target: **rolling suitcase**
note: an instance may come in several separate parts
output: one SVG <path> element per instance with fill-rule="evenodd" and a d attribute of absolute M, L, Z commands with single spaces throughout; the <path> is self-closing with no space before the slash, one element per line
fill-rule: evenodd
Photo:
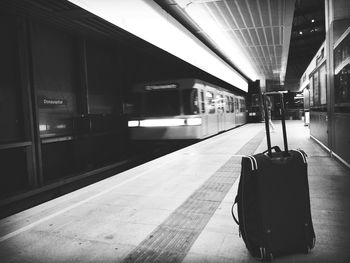
<path fill-rule="evenodd" d="M 232 215 L 234 219 L 239 226 L 239 230 L 248 250 L 253 256 L 262 260 L 272 260 L 274 257 L 294 253 L 298 253 L 303 252 L 307 253 L 315 246 L 315 235 L 311 217 L 306 155 L 302 150 L 288 150 L 284 112 L 284 108 L 283 93 L 274 92 L 272 93 L 264 94 L 263 98 L 265 115 L 265 123 L 268 151 L 251 156 L 242 157 L 242 167 L 238 190 L 232 209 Z M 285 150 L 282 152 L 278 146 L 271 147 L 270 135 L 266 102 L 266 95 L 278 94 L 281 99 L 282 126 Z M 238 219 L 235 216 L 233 210 L 237 203 Z"/>

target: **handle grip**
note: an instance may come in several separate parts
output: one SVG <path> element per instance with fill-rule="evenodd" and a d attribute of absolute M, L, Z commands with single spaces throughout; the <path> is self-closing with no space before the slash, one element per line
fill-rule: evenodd
<path fill-rule="evenodd" d="M 285 155 L 288 155 L 288 146 L 286 130 L 285 117 L 284 98 L 284 94 L 281 92 L 267 92 L 263 94 L 263 100 L 265 116 L 265 125 L 267 141 L 268 150 L 268 155 L 271 156 L 272 154 L 271 140 L 269 126 L 269 121 L 267 105 L 266 100 L 267 102 L 267 96 L 275 95 L 279 95 L 280 97 L 281 111 L 282 127 L 284 144 L 284 151 Z"/>
<path fill-rule="evenodd" d="M 274 150 L 276 151 L 274 152 L 281 152 L 281 150 L 279 146 L 273 146 L 272 148 L 271 146 L 271 151 Z M 264 154 L 268 152 L 268 150 L 266 150 L 262 153 Z"/>
<path fill-rule="evenodd" d="M 237 203 L 237 202 L 236 200 L 232 206 L 231 211 L 231 213 L 233 218 L 237 225 L 239 225 L 239 221 L 238 220 L 234 214 L 234 208 Z"/>

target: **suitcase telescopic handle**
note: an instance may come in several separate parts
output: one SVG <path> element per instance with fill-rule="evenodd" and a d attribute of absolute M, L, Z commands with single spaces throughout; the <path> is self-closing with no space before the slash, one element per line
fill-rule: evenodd
<path fill-rule="evenodd" d="M 267 141 L 268 151 L 268 156 L 272 156 L 271 138 L 270 134 L 269 123 L 269 118 L 267 104 L 267 96 L 278 95 L 280 98 L 281 112 L 282 128 L 284 144 L 284 154 L 288 156 L 288 146 L 286 130 L 285 117 L 284 98 L 284 94 L 281 92 L 267 92 L 263 94 L 263 105 L 265 116 L 265 125 Z"/>

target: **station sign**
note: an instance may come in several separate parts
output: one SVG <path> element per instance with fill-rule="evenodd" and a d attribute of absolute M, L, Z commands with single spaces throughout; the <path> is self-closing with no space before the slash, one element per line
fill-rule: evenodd
<path fill-rule="evenodd" d="M 52 107 L 65 106 L 67 105 L 67 100 L 63 99 L 52 98 L 40 97 L 38 101 L 39 106 L 41 107 L 52 108 Z"/>

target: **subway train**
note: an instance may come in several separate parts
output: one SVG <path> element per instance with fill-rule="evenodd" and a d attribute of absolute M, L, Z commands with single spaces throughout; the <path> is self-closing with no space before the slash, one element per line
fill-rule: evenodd
<path fill-rule="evenodd" d="M 245 97 L 217 86 L 198 79 L 176 79 L 172 80 L 149 82 L 135 85 L 132 89 L 130 105 L 131 105 L 130 116 L 128 123 L 131 139 L 147 141 L 154 140 L 178 140 L 203 139 L 208 137 L 241 125 L 247 123 L 246 102 Z"/>

